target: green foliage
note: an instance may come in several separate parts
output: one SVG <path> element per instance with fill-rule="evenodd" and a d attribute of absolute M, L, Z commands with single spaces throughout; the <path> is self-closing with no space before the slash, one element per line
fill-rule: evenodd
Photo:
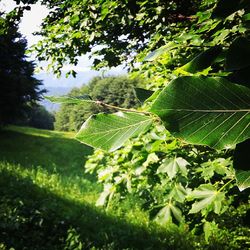
<path fill-rule="evenodd" d="M 105 0 L 104 2 L 97 0 L 77 1 L 79 0 L 69 1 L 70 0 L 59 1 L 43 0 L 42 2 L 52 9 L 42 25 L 42 30 L 40 33 L 44 37 L 43 41 L 39 42 L 36 46 L 37 55 L 38 59 L 51 62 L 50 68 L 58 75 L 64 63 L 78 64 L 77 56 L 90 52 L 94 46 L 99 45 L 90 55 L 95 59 L 94 64 L 97 68 L 117 66 L 122 62 L 133 64 L 136 53 L 132 54 L 131 51 L 141 51 L 148 47 L 148 40 L 153 36 L 159 37 L 159 45 L 164 43 L 164 35 L 175 32 L 176 26 L 180 26 L 191 18 L 190 15 L 195 14 L 197 7 L 197 0 L 190 0 L 180 1 L 175 0 L 166 4 L 165 0 L 155 1 L 121 1 Z"/>
<path fill-rule="evenodd" d="M 118 200 L 122 201 L 126 196 L 131 195 L 136 196 L 140 200 L 142 209 L 149 211 L 153 220 L 164 227 L 168 227 L 171 223 L 175 223 L 181 226 L 188 227 L 197 234 L 201 233 L 203 227 L 213 219 L 218 220 L 215 227 L 211 229 L 212 236 L 205 232 L 209 244 L 216 239 L 216 234 L 220 235 L 225 230 L 229 230 L 231 224 L 223 225 L 223 216 L 230 216 L 229 212 L 236 204 L 237 196 L 241 195 L 239 190 L 235 189 L 234 171 L 231 158 L 225 158 L 227 154 L 231 156 L 231 152 L 217 151 L 198 146 L 191 146 L 180 143 L 164 130 L 163 126 L 156 126 L 156 128 L 151 129 L 149 133 L 133 139 L 126 143 L 124 147 L 111 153 L 106 153 L 100 150 L 96 150 L 93 156 L 90 156 L 85 166 L 87 172 L 97 172 L 99 182 L 103 184 L 103 191 L 98 200 L 96 205 L 104 205 L 109 209 Z M 242 196 L 248 201 L 248 192 L 244 191 Z M 227 238 L 228 243 L 233 244 L 231 240 Z"/>
<path fill-rule="evenodd" d="M 202 249 L 212 249 L 221 248 L 226 249 L 249 248 L 249 243 L 244 244 L 239 238 L 240 232 L 233 227 L 232 209 L 240 209 L 238 198 L 243 205 L 249 198 L 247 189 L 241 193 L 236 185 L 242 190 L 249 186 L 249 167 L 244 168 L 245 172 L 237 172 L 233 167 L 233 148 L 238 142 L 242 145 L 250 137 L 249 124 L 249 43 L 250 35 L 247 14 L 250 10 L 249 1 L 206 0 L 202 1 L 171 1 L 167 5 L 165 1 L 108 1 L 102 2 L 93 0 L 85 2 L 79 12 L 80 1 L 60 1 L 54 3 L 47 1 L 51 7 L 59 7 L 60 11 L 52 11 L 44 23 L 42 33 L 46 38 L 36 46 L 38 57 L 42 60 L 57 61 L 51 68 L 55 73 L 60 74 L 60 70 L 64 62 L 77 63 L 77 56 L 91 51 L 93 45 L 104 45 L 92 54 L 97 56 L 95 63 L 96 67 L 114 66 L 122 62 L 131 63 L 138 62 L 138 66 L 134 68 L 133 76 L 139 75 L 147 79 L 144 88 L 157 91 L 147 99 L 143 98 L 145 104 L 139 112 L 151 111 L 160 117 L 155 120 L 155 126 L 146 133 L 130 139 L 123 147 L 116 151 L 107 153 L 97 150 L 86 164 L 86 171 L 97 173 L 99 182 L 103 184 L 103 191 L 96 203 L 109 209 L 113 202 L 122 201 L 127 194 L 140 198 L 141 207 L 150 213 L 151 218 L 166 227 L 173 224 L 188 228 L 195 234 L 201 234 L 203 229 L 206 243 Z M 119 139 L 124 136 L 124 132 L 119 135 L 120 122 L 117 130 L 112 126 L 113 133 L 104 145 L 107 150 L 117 143 L 121 146 Z M 94 140 L 89 133 L 100 129 L 100 123 L 89 120 L 83 126 L 81 133 L 87 133 L 87 140 Z M 173 138 L 160 123 L 180 139 Z M 232 221 L 225 226 L 224 217 L 229 217 Z M 241 229 L 245 238 L 249 233 L 248 229 Z M 232 236 L 232 240 L 225 240 L 225 234 Z M 242 148 L 237 146 L 238 157 Z M 111 114 L 104 117 L 114 118 Z M 196 146 L 185 143 L 193 142 Z M 92 128 L 87 125 L 91 121 Z M 94 138 L 95 142 L 102 139 Z M 117 141 L 111 140 L 116 136 Z M 206 145 L 216 149 L 207 148 Z"/>
<path fill-rule="evenodd" d="M 225 198 L 225 194 L 217 190 L 213 185 L 209 184 L 203 184 L 189 194 L 190 199 L 199 199 L 199 201 L 194 203 L 193 204 L 191 209 L 189 213 L 196 213 L 204 209 L 205 208 L 207 213 L 208 209 L 213 211 L 217 214 L 220 214 L 222 205 L 221 203 Z"/>
<path fill-rule="evenodd" d="M 143 203 L 142 207 L 150 211 L 152 217 L 159 223 L 163 225 L 174 223 L 181 225 L 187 224 L 194 230 L 204 225 L 205 240 L 211 239 L 214 232 L 221 230 L 220 225 L 212 221 L 228 213 L 240 192 L 232 191 L 237 182 L 240 190 L 248 183 L 249 173 L 242 171 L 242 180 L 232 166 L 232 150 L 235 145 L 249 138 L 249 89 L 246 81 L 241 78 L 241 69 L 247 70 L 248 65 L 249 33 L 242 19 L 244 11 L 238 11 L 223 20 L 213 18 L 214 8 L 198 12 L 187 29 L 180 28 L 176 33 L 165 37 L 167 45 L 159 48 L 147 55 L 147 49 L 136 57 L 142 62 L 137 74 L 143 74 L 151 80 L 147 87 L 156 90 L 164 86 L 165 88 L 148 99 L 144 107 L 159 116 L 167 129 L 174 135 L 190 143 L 208 145 L 222 151 L 216 151 L 200 146 L 191 146 L 173 138 L 158 124 L 146 134 L 128 142 L 119 150 L 110 154 L 96 151 L 94 156 L 90 158 L 86 165 L 86 171 L 97 171 L 99 182 L 103 183 L 103 191 L 97 204 L 109 207 L 113 199 L 121 199 L 129 193 L 139 196 Z M 152 37 L 148 45 L 153 47 L 160 41 Z M 201 9 L 213 5 L 204 1 Z M 234 63 L 234 53 L 239 60 Z M 243 196 L 248 197 L 248 193 L 244 192 Z M 240 81 L 244 86 L 236 85 Z M 190 75 L 184 78 L 180 75 Z M 227 81 L 233 78 L 233 82 Z"/>

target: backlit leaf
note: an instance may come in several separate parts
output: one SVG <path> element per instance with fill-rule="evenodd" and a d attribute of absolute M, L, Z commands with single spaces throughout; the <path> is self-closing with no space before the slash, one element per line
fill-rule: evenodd
<path fill-rule="evenodd" d="M 176 175 L 178 171 L 182 173 L 185 177 L 187 175 L 187 171 L 186 166 L 189 165 L 190 165 L 186 160 L 180 157 L 176 158 L 173 158 L 165 159 L 163 162 L 157 170 L 157 174 L 160 173 L 167 173 L 170 179 L 173 179 Z"/>
<path fill-rule="evenodd" d="M 211 209 L 217 214 L 219 214 L 221 210 L 222 202 L 225 197 L 224 193 L 223 192 L 219 192 L 210 184 L 202 184 L 196 189 L 192 192 L 190 193 L 189 197 L 193 199 L 200 199 L 194 203 L 193 204 L 191 210 L 190 209 L 189 213 L 196 213 L 204 209 L 206 209 L 210 206 Z"/>
<path fill-rule="evenodd" d="M 144 61 L 153 61 L 163 54 L 164 53 L 178 47 L 179 46 L 181 45 L 178 44 L 173 42 L 169 42 L 169 43 L 159 48 L 154 51 L 150 52 L 144 59 Z"/>
<path fill-rule="evenodd" d="M 152 118 L 151 117 L 135 113 L 126 112 L 126 113 L 119 112 L 114 114 L 103 114 L 103 113 L 91 116 L 82 126 L 79 132 L 77 133 L 76 138 L 80 141 L 95 148 L 98 148 L 109 151 L 113 151 L 121 147 L 126 140 L 134 136 L 137 136 L 141 133 L 146 131 L 150 126 L 152 122 Z"/>
<path fill-rule="evenodd" d="M 159 224 L 164 225 L 172 222 L 172 217 L 173 217 L 178 221 L 180 222 L 183 219 L 181 210 L 176 206 L 172 205 L 174 204 L 169 203 L 160 210 L 156 216 L 155 219 Z"/>
<path fill-rule="evenodd" d="M 96 202 L 96 206 L 104 206 L 110 196 L 112 197 L 115 191 L 115 187 L 112 184 L 108 183 L 106 184 L 104 184 L 104 189 L 100 196 Z"/>
<path fill-rule="evenodd" d="M 47 96 L 44 98 L 52 102 L 57 103 L 75 104 L 78 104 L 84 102 L 89 102 L 93 103 L 96 101 L 93 101 L 89 95 L 84 95 L 80 96 L 76 96 L 72 97 L 68 96 Z"/>
<path fill-rule="evenodd" d="M 164 225 L 164 224 L 172 222 L 172 219 L 170 207 L 168 204 L 167 206 L 163 207 L 158 213 L 155 218 L 155 222 L 156 220 L 159 224 Z"/>
<path fill-rule="evenodd" d="M 234 145 L 250 137 L 250 89 L 240 85 L 234 84 L 223 78 L 203 77 L 179 77 L 165 87 L 156 99 L 151 108 L 151 111 L 159 116 L 164 123 L 165 127 L 175 136 L 180 138 L 190 143 L 210 146 L 217 149 L 230 148 Z"/>

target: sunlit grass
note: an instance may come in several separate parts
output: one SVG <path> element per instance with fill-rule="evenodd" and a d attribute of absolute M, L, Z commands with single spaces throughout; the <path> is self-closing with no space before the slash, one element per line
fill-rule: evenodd
<path fill-rule="evenodd" d="M 50 192 L 60 197 L 67 198 L 65 199 L 73 200 L 90 204 L 94 204 L 98 196 L 98 191 L 100 191 L 99 186 L 94 184 L 90 181 L 82 176 L 73 175 L 67 176 L 61 176 L 57 172 L 50 173 L 45 169 L 39 166 L 28 168 L 30 169 L 25 169 L 19 165 L 4 162 L 0 162 L 0 173 L 4 170 L 16 176 L 20 179 L 29 179 L 33 184 Z"/>
<path fill-rule="evenodd" d="M 84 165 L 87 156 L 92 153 L 92 149 L 76 141 L 73 133 L 66 133 L 11 126 L 0 132 L 0 219 L 3 225 L 1 229 L 9 237 L 0 234 L 0 247 L 2 243 L 8 249 L 14 246 L 21 246 L 27 249 L 64 249 L 65 245 L 73 243 L 67 241 L 69 232 L 74 232 L 76 238 L 70 240 L 78 243 L 78 247 L 72 249 L 90 249 L 173 249 L 172 246 L 177 244 L 179 249 L 188 245 L 184 236 L 185 245 L 176 240 L 181 232 L 175 228 L 162 229 L 150 222 L 147 213 L 143 211 L 133 198 L 125 200 L 121 203 L 115 202 L 107 210 L 94 206 L 102 188 L 96 181 L 96 177 L 84 173 Z M 33 241 L 29 241 L 31 236 L 35 237 Z M 85 247 L 79 248 L 82 243 Z M 26 231 L 25 236 L 21 231 Z M 170 242 L 167 237 L 172 237 Z"/>
<path fill-rule="evenodd" d="M 84 174 L 84 164 L 87 155 L 91 154 L 92 150 L 86 146 L 73 139 L 74 133 L 43 130 L 25 127 L 9 126 L 6 130 L 1 132 L 0 136 L 1 140 L 0 147 L 0 157 L 1 169 L 4 169 L 11 173 L 14 173 L 21 178 L 29 178 L 35 184 L 42 188 L 46 188 L 55 194 L 69 199 L 87 202 L 90 203 L 94 203 L 100 191 L 99 185 L 94 181 L 94 177 Z"/>
<path fill-rule="evenodd" d="M 95 177 L 84 173 L 84 163 L 87 155 L 93 151 L 90 148 L 74 140 L 74 133 L 43 130 L 25 127 L 10 126 L 0 134 L 1 141 L 0 146 L 0 171 L 6 171 L 17 176 L 20 180 L 24 179 L 29 180 L 35 185 L 65 199 L 95 206 L 95 203 L 101 191 L 101 186 L 96 181 Z M 110 208 L 107 213 L 112 216 L 112 215 L 125 218 L 133 224 L 148 225 L 148 216 L 137 206 L 128 202 L 124 202 L 123 206 L 118 206 L 114 209 Z"/>
<path fill-rule="evenodd" d="M 74 138 L 75 134 L 74 132 L 65 132 L 59 131 L 43 130 L 30 127 L 26 127 L 9 125 L 9 126 L 5 128 L 5 130 L 10 131 L 18 132 L 29 135 L 44 137 L 51 138 L 59 137 L 70 138 Z"/>

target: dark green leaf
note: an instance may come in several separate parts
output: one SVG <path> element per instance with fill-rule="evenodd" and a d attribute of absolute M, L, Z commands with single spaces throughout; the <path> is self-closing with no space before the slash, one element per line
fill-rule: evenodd
<path fill-rule="evenodd" d="M 246 86 L 246 87 L 250 88 L 250 73 L 249 75 L 250 70 L 250 66 L 247 67 L 239 70 L 234 71 L 233 73 L 228 76 L 228 80 L 229 80 L 235 83 Z"/>
<path fill-rule="evenodd" d="M 238 144 L 237 144 L 236 148 L 234 152 L 234 158 L 233 164 L 235 169 L 240 170 L 250 170 L 250 156 L 249 152 L 250 146 L 250 139 L 249 139 L 245 141 Z"/>
<path fill-rule="evenodd" d="M 247 67 L 250 66 L 250 59 L 249 61 L 250 55 L 250 41 L 243 37 L 239 37 L 233 42 L 229 48 L 226 58 L 226 69 L 230 71 L 237 70 L 239 70 Z"/>
<path fill-rule="evenodd" d="M 141 88 L 135 88 L 136 97 L 138 98 L 141 103 L 142 103 L 150 97 L 154 92 L 152 91 Z"/>
<path fill-rule="evenodd" d="M 249 0 L 240 0 L 242 1 L 234 0 L 219 0 L 213 12 L 212 18 L 213 17 L 224 18 L 237 11 L 248 6 L 249 6 Z"/>
<path fill-rule="evenodd" d="M 222 78 L 194 77 L 179 77 L 166 86 L 159 95 L 151 107 L 151 111 L 159 116 L 165 124 L 165 127 L 177 137 L 181 138 L 190 143 L 210 146 L 217 149 L 230 148 L 234 145 L 245 140 L 250 137 L 250 89 L 240 85 L 234 84 Z"/>
<path fill-rule="evenodd" d="M 77 133 L 76 138 L 80 141 L 95 148 L 99 148 L 104 150 L 113 151 L 121 147 L 126 140 L 134 136 L 137 136 L 141 133 L 146 131 L 150 126 L 152 122 L 152 118 L 150 117 L 135 113 L 125 113 L 120 112 L 113 114 L 100 114 L 91 116 L 83 125 L 79 132 Z"/>
<path fill-rule="evenodd" d="M 186 71 L 184 72 L 194 73 L 199 72 L 207 68 L 212 65 L 212 64 L 222 51 L 221 47 L 217 46 L 215 46 L 203 52 L 198 55 L 192 60 L 183 66 L 176 70 L 177 72 Z"/>
<path fill-rule="evenodd" d="M 241 191 L 245 190 L 245 189 L 250 187 L 250 171 L 245 171 L 240 170 L 236 171 L 236 179 L 239 190 Z"/>

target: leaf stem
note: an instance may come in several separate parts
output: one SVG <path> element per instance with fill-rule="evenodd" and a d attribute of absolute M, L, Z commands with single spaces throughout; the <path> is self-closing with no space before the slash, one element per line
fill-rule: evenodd
<path fill-rule="evenodd" d="M 234 179 L 232 179 L 230 180 L 221 187 L 218 191 L 219 192 L 221 192 L 227 185 L 231 183 Z"/>
<path fill-rule="evenodd" d="M 147 115 L 152 115 L 152 113 L 145 111 L 141 111 L 133 109 L 131 109 L 123 108 L 108 104 L 101 101 L 97 101 L 99 100 L 93 102 L 96 103 L 98 105 L 109 108 L 118 110 L 122 111 L 129 112 L 139 113 Z"/>

